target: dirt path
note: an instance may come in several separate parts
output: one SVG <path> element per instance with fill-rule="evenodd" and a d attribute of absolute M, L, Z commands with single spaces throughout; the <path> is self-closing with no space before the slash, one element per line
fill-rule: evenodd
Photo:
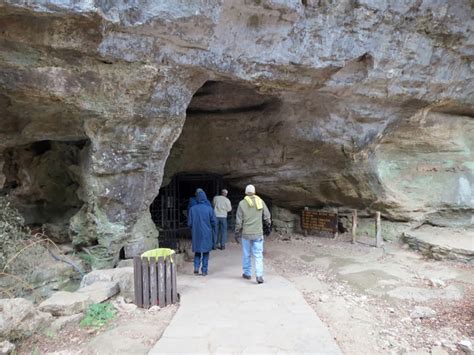
<path fill-rule="evenodd" d="M 300 235 L 292 235 L 289 241 L 274 237 L 266 242 L 266 259 L 279 272 L 292 281 L 303 294 L 308 302 L 328 326 L 345 354 L 407 353 L 412 351 L 425 352 L 454 353 L 458 351 L 457 343 L 464 339 L 474 340 L 474 268 L 467 265 L 421 259 L 419 255 L 395 245 L 386 245 L 384 249 L 378 249 L 362 244 L 351 245 L 349 236 L 341 236 L 336 240 L 314 237 L 305 238 Z M 437 313 L 433 318 L 419 318 L 412 314 L 416 306 L 429 307 Z"/>

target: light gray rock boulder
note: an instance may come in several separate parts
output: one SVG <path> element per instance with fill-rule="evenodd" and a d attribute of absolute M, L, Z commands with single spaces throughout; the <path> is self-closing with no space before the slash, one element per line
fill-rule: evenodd
<path fill-rule="evenodd" d="M 125 297 L 119 296 L 116 299 L 111 302 L 112 304 L 118 312 L 123 313 L 127 313 L 135 311 L 137 308 L 136 304 L 131 303 L 127 303 L 124 298 Z"/>
<path fill-rule="evenodd" d="M 466 339 L 464 339 L 459 342 L 458 343 L 459 348 L 466 354 L 468 355 L 472 355 L 474 354 L 474 350 L 473 345 L 471 341 Z"/>
<path fill-rule="evenodd" d="M 319 302 L 327 302 L 329 300 L 329 296 L 324 294 L 321 294 L 319 297 Z"/>
<path fill-rule="evenodd" d="M 0 339 L 4 339 L 13 341 L 31 336 L 33 333 L 46 327 L 54 320 L 51 314 L 37 310 L 31 302 L 22 298 L 15 298 L 13 299 L 0 299 Z"/>
<path fill-rule="evenodd" d="M 39 309 L 44 312 L 48 312 L 56 316 L 62 316 L 71 315 L 79 313 L 84 312 L 87 307 L 93 302 L 90 297 L 87 293 L 72 292 L 62 291 L 58 291 L 53 294 L 50 298 L 44 301 L 39 305 Z"/>
<path fill-rule="evenodd" d="M 149 313 L 153 313 L 151 314 L 159 312 L 162 309 L 159 306 L 155 305 L 151 307 L 145 312 Z"/>
<path fill-rule="evenodd" d="M 415 229 L 403 232 L 402 240 L 415 250 L 430 258 L 438 260 L 454 260 L 474 264 L 474 228 L 447 229 L 435 226 L 424 225 Z"/>
<path fill-rule="evenodd" d="M 428 307 L 420 306 L 415 306 L 414 310 L 410 313 L 410 317 L 413 319 L 426 318 L 431 318 L 436 317 L 437 312 Z"/>
<path fill-rule="evenodd" d="M 113 296 L 119 292 L 119 286 L 118 282 L 110 281 L 99 281 L 83 287 L 76 291 L 76 293 L 87 295 L 92 302 L 93 303 L 100 303 L 108 299 Z"/>
<path fill-rule="evenodd" d="M 79 314 L 75 314 L 67 316 L 61 316 L 57 318 L 53 321 L 48 329 L 49 329 L 54 332 L 58 332 L 62 330 L 64 328 L 70 325 L 78 324 L 83 318 L 85 316 L 81 313 L 77 313 Z"/>
<path fill-rule="evenodd" d="M 443 280 L 434 278 L 430 278 L 429 281 L 430 285 L 433 287 L 438 288 L 442 288 L 446 287 L 446 283 Z"/>
<path fill-rule="evenodd" d="M 14 344 L 13 344 L 7 340 L 0 342 L 0 355 L 8 355 L 12 353 L 15 349 L 16 348 Z"/>
<path fill-rule="evenodd" d="M 97 282 L 116 282 L 119 286 L 120 294 L 125 297 L 133 297 L 134 293 L 133 267 L 125 267 L 121 268 L 96 270 L 95 270 L 85 275 L 81 282 L 81 288 L 91 285 Z"/>
<path fill-rule="evenodd" d="M 129 267 L 133 267 L 133 259 L 123 259 L 125 260 L 120 260 L 117 265 L 117 268 Z"/>

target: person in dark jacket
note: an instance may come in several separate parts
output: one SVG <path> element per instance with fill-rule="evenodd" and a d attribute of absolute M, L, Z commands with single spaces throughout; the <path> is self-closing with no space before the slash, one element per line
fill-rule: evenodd
<path fill-rule="evenodd" d="M 195 196 L 194 196 L 189 199 L 187 209 L 189 215 L 189 212 L 190 208 L 197 204 L 197 196 L 200 191 L 204 191 L 200 188 L 197 188 L 195 192 Z M 206 203 L 210 206 L 211 206 L 210 201 L 209 203 L 208 199 Z"/>
<path fill-rule="evenodd" d="M 207 198 L 205 192 L 201 190 L 197 194 L 196 200 L 197 204 L 191 207 L 189 212 L 188 225 L 192 231 L 192 249 L 195 254 L 194 263 L 194 273 L 199 274 L 199 268 L 201 265 L 201 271 L 203 276 L 206 276 L 208 272 L 208 265 L 209 253 L 213 247 L 213 234 L 216 227 L 216 220 L 213 209 L 210 207 L 210 203 Z"/>
<path fill-rule="evenodd" d="M 200 191 L 204 191 L 200 188 L 197 188 L 195 192 L 195 195 L 191 197 L 190 198 L 188 202 L 188 207 L 187 205 L 188 214 L 190 209 L 190 208 L 197 204 L 197 196 Z"/>

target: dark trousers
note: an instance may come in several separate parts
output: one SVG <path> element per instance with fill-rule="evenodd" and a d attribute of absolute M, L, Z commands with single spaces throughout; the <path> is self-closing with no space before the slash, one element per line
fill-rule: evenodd
<path fill-rule="evenodd" d="M 217 217 L 217 245 L 219 245 L 222 249 L 225 248 L 225 245 L 227 241 L 227 218 L 225 217 Z"/>
<path fill-rule="evenodd" d="M 201 269 L 202 273 L 206 273 L 208 272 L 208 268 L 209 252 L 204 252 L 206 253 L 195 253 L 194 260 L 194 270 L 196 271 L 198 271 L 202 261 L 202 265 Z"/>

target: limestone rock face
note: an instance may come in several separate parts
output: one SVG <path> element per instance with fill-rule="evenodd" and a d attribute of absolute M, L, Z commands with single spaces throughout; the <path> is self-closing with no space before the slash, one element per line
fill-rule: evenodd
<path fill-rule="evenodd" d="M 286 209 L 274 206 L 271 210 L 273 230 L 279 233 L 289 233 L 294 231 L 300 225 L 300 221 L 299 216 L 292 213 Z"/>
<path fill-rule="evenodd" d="M 15 298 L 11 299 L 0 299 L 0 339 L 10 340 L 12 341 L 28 337 L 38 330 L 39 330 L 47 326 L 52 322 L 53 318 L 50 314 L 36 310 L 33 304 L 28 300 L 21 298 Z"/>
<path fill-rule="evenodd" d="M 204 171 L 222 174 L 238 189 L 251 182 L 257 185 L 258 192 L 273 198 L 274 204 L 297 212 L 302 206 L 380 209 L 384 216 L 399 220 L 416 220 L 445 225 L 471 227 L 474 202 L 473 138 L 474 134 L 472 23 L 473 9 L 471 1 L 425 0 L 412 3 L 396 1 L 324 1 L 230 0 L 157 2 L 149 0 L 139 3 L 123 1 L 27 1 L 5 0 L 0 5 L 0 184 L 39 224 L 66 225 L 75 247 L 86 247 L 102 267 L 116 263 L 122 247 L 129 257 L 150 246 L 159 233 L 152 226 L 148 210 L 164 180 L 181 171 Z"/>

